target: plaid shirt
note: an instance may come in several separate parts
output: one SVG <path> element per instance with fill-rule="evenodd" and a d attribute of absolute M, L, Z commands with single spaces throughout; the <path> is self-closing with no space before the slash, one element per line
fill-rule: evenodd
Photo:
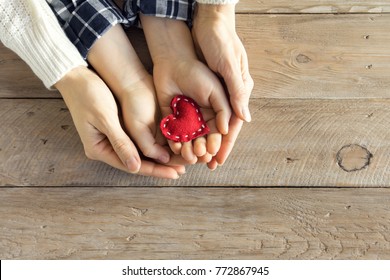
<path fill-rule="evenodd" d="M 60 24 L 70 40 L 77 48 L 85 60 L 90 49 L 97 39 L 98 39 L 108 30 L 113 26 L 119 23 L 126 26 L 139 25 L 138 13 L 141 12 L 146 15 L 175 19 L 191 22 L 195 0 L 124 0 L 123 11 L 111 0 L 46 0 L 54 12 Z"/>

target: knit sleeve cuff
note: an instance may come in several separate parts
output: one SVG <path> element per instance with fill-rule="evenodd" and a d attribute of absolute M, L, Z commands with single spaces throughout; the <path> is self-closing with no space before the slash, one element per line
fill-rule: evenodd
<path fill-rule="evenodd" d="M 39 77 L 47 88 L 53 89 L 53 85 L 61 79 L 64 75 L 77 66 L 86 66 L 87 64 L 74 46 L 68 39 L 58 23 L 55 17 L 50 15 L 37 18 L 30 27 L 25 27 L 23 31 L 13 37 L 9 40 L 2 43 L 8 47 L 21 57 L 30 67 L 35 74 Z"/>
<path fill-rule="evenodd" d="M 240 1 L 238 0 L 196 0 L 197 3 L 202 4 L 212 4 L 216 5 L 227 4 L 236 4 Z"/>

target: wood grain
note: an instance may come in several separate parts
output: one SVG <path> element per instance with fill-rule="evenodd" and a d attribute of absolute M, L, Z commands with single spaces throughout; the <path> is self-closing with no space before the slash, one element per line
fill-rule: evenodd
<path fill-rule="evenodd" d="M 0 185 L 32 185 L 55 186 L 64 185 L 163 186 L 287 186 L 389 186 L 390 178 L 390 136 L 388 126 L 390 115 L 390 99 L 368 100 L 306 100 L 254 99 L 250 102 L 253 118 L 252 123 L 245 125 L 242 130 L 233 152 L 225 165 L 212 172 L 202 165 L 188 167 L 187 174 L 177 181 L 156 179 L 130 175 L 112 168 L 102 163 L 89 160 L 85 157 L 82 146 L 70 116 L 62 100 L 47 100 L 3 100 L 0 104 L 0 118 L 2 122 L 0 129 Z"/>
<path fill-rule="evenodd" d="M 237 30 L 247 50 L 255 86 L 251 101 L 252 123 L 244 125 L 231 156 L 225 165 L 211 173 L 205 166 L 191 166 L 179 180 L 162 180 L 127 174 L 85 157 L 82 145 L 70 115 L 58 92 L 48 91 L 23 61 L 0 43 L 0 259 L 390 259 L 390 136 L 389 132 L 390 102 L 388 91 L 390 84 L 390 32 L 390 1 L 331 1 L 241 0 L 237 7 Z M 152 65 L 142 30 L 132 29 L 127 34 L 150 72 Z M 262 189 L 257 186 L 276 186 Z"/>
<path fill-rule="evenodd" d="M 237 6 L 236 11 L 239 13 L 271 13 L 275 14 L 284 13 L 298 13 L 302 14 L 309 13 L 383 13 L 390 12 L 390 1 L 367 1 L 361 0 L 353 1 L 341 0 L 343 1 L 333 0 L 302 0 L 298 1 L 278 0 L 265 0 L 261 1 L 247 0 L 240 0 Z"/>
<path fill-rule="evenodd" d="M 0 259 L 7 259 L 285 259 L 388 259 L 390 255 L 390 189 L 239 189 L 219 188 L 215 189 L 193 188 L 66 188 L 12 188 L 0 189 Z"/>
<path fill-rule="evenodd" d="M 27 64 L 13 52 L 0 43 L 0 98 L 21 98 L 25 97 L 30 98 L 38 97 L 47 98 L 56 98 L 60 97 L 59 93 L 55 91 L 50 91 L 46 89 L 41 81 L 34 74 Z"/>
<path fill-rule="evenodd" d="M 237 28 L 247 50 L 250 64 L 250 71 L 255 81 L 255 87 L 252 97 L 293 98 L 375 98 L 380 97 L 387 98 L 390 84 L 390 54 L 388 46 L 390 45 L 390 33 L 386 30 L 390 23 L 390 15 L 295 15 L 273 16 L 243 15 L 238 17 Z"/>

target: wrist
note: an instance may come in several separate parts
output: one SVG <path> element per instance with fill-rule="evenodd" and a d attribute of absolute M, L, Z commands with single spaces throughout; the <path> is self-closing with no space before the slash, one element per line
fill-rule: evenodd
<path fill-rule="evenodd" d="M 221 16 L 234 16 L 235 14 L 235 4 L 222 4 L 224 5 L 213 4 L 197 3 L 196 7 L 196 11 L 199 16 L 203 16 L 213 18 L 217 18 Z"/>
<path fill-rule="evenodd" d="M 192 57 L 196 59 L 195 51 L 191 35 L 187 25 L 183 21 L 164 18 L 159 18 L 152 16 L 146 16 L 141 14 L 141 19 L 148 45 L 152 59 L 155 64 L 162 60 L 167 61 L 173 61 Z"/>
<path fill-rule="evenodd" d="M 56 83 L 54 85 L 59 91 L 61 87 L 62 88 L 63 88 L 69 84 L 77 81 L 82 77 L 83 77 L 86 71 L 89 71 L 87 67 L 83 66 L 79 66 L 74 68 L 68 72 Z"/>
<path fill-rule="evenodd" d="M 229 28 L 230 30 L 235 31 L 235 4 L 219 5 L 201 4 L 197 3 L 194 13 L 194 21 L 193 28 L 196 30 L 203 29 L 208 30 L 212 30 L 218 26 L 222 25 Z"/>
<path fill-rule="evenodd" d="M 75 92 L 75 89 L 82 87 L 87 81 L 88 83 L 88 77 L 91 76 L 91 72 L 87 67 L 83 66 L 79 66 L 66 73 L 58 82 L 53 85 L 61 94 L 64 99 L 68 99 L 66 98 L 70 96 Z"/>

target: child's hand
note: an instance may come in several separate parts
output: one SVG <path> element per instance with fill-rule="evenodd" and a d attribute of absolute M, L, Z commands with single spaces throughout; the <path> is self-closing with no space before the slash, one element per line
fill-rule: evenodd
<path fill-rule="evenodd" d="M 235 5 L 230 4 L 222 5 L 201 4 L 197 3 L 192 31 L 192 34 L 198 55 L 204 58 L 211 70 L 221 75 L 225 82 L 230 96 L 230 102 L 236 115 L 243 120 L 250 121 L 251 119 L 248 106 L 250 96 L 254 83 L 249 73 L 248 60 L 245 49 L 235 30 Z"/>
<path fill-rule="evenodd" d="M 186 164 L 183 158 L 173 155 L 168 152 L 167 139 L 164 138 L 159 129 L 159 122 L 161 115 L 157 102 L 155 94 L 155 90 L 152 76 L 145 71 L 144 76 L 142 79 L 135 81 L 128 85 L 129 88 L 124 88 L 122 93 L 117 95 L 118 100 L 121 107 L 121 114 L 126 131 L 145 157 L 156 160 L 160 163 L 173 167 L 174 166 L 182 166 Z M 185 170 L 181 167 L 178 167 L 178 170 Z"/>
<path fill-rule="evenodd" d="M 208 165 L 209 169 L 213 170 L 217 168 L 218 165 L 223 165 L 230 154 L 241 129 L 243 124 L 243 121 L 234 114 L 233 113 L 229 124 L 229 132 L 227 135 L 223 135 L 222 140 L 221 148 L 219 151 L 212 159 L 207 165 Z"/>
<path fill-rule="evenodd" d="M 164 117 L 172 113 L 170 106 L 171 101 L 175 95 L 182 94 L 188 96 L 195 100 L 200 107 L 204 118 L 210 129 L 210 134 L 205 137 L 201 137 L 189 142 L 180 143 L 169 141 L 172 151 L 177 154 L 181 154 L 188 162 L 195 163 L 200 157 L 202 161 L 209 162 L 211 159 L 211 155 L 215 155 L 219 151 L 222 139 L 222 134 L 228 133 L 228 125 L 231 114 L 231 110 L 223 88 L 217 77 L 202 63 L 197 59 L 193 45 L 190 31 L 184 22 L 141 15 L 142 22 L 149 48 L 154 64 L 153 76 L 162 115 Z"/>
<path fill-rule="evenodd" d="M 183 94 L 192 98 L 199 104 L 201 112 L 207 124 L 210 129 L 210 133 L 205 137 L 200 137 L 192 141 L 182 143 L 178 142 L 168 141 L 173 152 L 177 154 L 181 153 L 184 159 L 191 163 L 195 163 L 198 157 L 207 162 L 211 160 L 210 155 L 216 155 L 220 148 L 222 139 L 222 134 L 228 133 L 228 121 L 230 117 L 230 110 L 222 86 L 216 76 L 202 63 L 196 59 L 188 58 L 190 59 L 170 60 L 160 60 L 154 64 L 154 79 L 162 114 L 164 117 L 172 113 L 170 106 L 172 98 L 179 94 Z M 215 110 L 211 105 L 215 104 Z M 228 108 L 226 111 L 223 107 Z"/>
<path fill-rule="evenodd" d="M 174 179 L 184 172 L 184 166 L 170 167 L 155 163 L 151 161 L 141 160 L 136 148 L 128 136 L 121 127 L 116 103 L 112 93 L 102 80 L 95 73 L 84 67 L 80 67 L 71 71 L 56 84 L 64 99 L 70 111 L 77 130 L 84 145 L 85 152 L 88 158 L 102 161 L 116 168 L 132 173 L 138 173 L 143 175 Z"/>
<path fill-rule="evenodd" d="M 170 160 L 170 156 L 167 150 L 157 142 L 157 135 L 159 127 L 159 122 L 160 114 L 155 94 L 155 90 L 152 77 L 145 71 L 145 75 L 142 79 L 132 82 L 127 88 L 123 88 L 123 92 L 116 95 L 121 108 L 121 113 L 125 127 L 132 140 L 136 143 L 144 156 L 156 160 L 161 163 L 167 164 Z"/>

